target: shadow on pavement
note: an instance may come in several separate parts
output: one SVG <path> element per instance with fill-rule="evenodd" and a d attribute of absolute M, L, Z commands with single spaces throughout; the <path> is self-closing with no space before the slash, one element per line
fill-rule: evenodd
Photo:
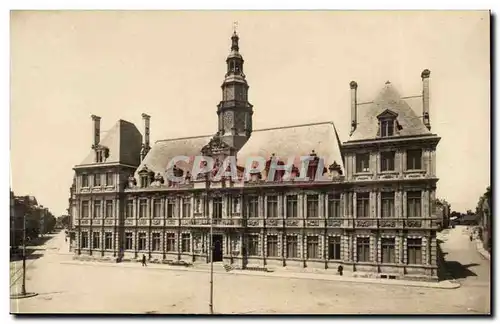
<path fill-rule="evenodd" d="M 479 265 L 480 264 L 474 263 L 464 265 L 459 262 L 455 261 L 445 261 L 445 266 L 448 271 L 455 279 L 462 279 L 473 276 L 477 276 L 476 273 L 468 269 L 471 267 Z"/>
<path fill-rule="evenodd" d="M 36 253 L 28 253 L 28 251 L 27 250 L 26 259 L 27 260 L 33 260 L 41 258 L 43 255 L 44 254 Z M 18 261 L 22 260 L 22 255 L 16 255 L 11 257 L 10 261 Z"/>
<path fill-rule="evenodd" d="M 26 246 L 37 246 L 45 244 L 46 242 L 54 237 L 54 235 L 46 235 L 42 237 L 39 237 L 29 242 L 27 242 Z"/>
<path fill-rule="evenodd" d="M 477 274 L 468 268 L 480 265 L 476 263 L 466 264 L 465 265 L 457 261 L 448 261 L 444 258 L 448 253 L 442 251 L 440 243 L 437 247 L 438 271 L 438 275 L 439 281 L 445 280 L 462 279 L 473 276 L 477 276 Z"/>

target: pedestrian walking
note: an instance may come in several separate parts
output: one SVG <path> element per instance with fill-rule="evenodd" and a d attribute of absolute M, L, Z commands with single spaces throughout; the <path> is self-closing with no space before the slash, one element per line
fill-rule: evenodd
<path fill-rule="evenodd" d="M 142 261 L 142 266 L 147 266 L 146 262 L 146 258 L 145 254 L 143 254 Z"/>

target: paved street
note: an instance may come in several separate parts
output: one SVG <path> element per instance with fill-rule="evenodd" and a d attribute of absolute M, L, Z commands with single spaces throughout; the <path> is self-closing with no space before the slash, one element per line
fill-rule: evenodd
<path fill-rule="evenodd" d="M 215 274 L 214 307 L 216 313 L 270 313 L 365 314 L 468 314 L 489 313 L 489 261 L 483 259 L 470 242 L 465 228 L 458 227 L 440 234 L 440 239 L 444 241 L 443 250 L 452 272 L 463 285 L 457 289 L 440 289 L 346 282 L 237 275 L 233 273 Z M 67 251 L 63 232 L 45 245 L 44 256 L 34 260 L 28 270 L 27 290 L 39 293 L 37 297 L 11 301 L 11 312 L 86 313 L 208 313 L 209 274 L 190 271 L 171 271 L 154 268 L 143 268 L 139 264 L 125 267 L 121 265 L 105 266 L 97 264 L 79 265 L 60 263 L 71 260 L 71 255 L 59 252 Z"/>

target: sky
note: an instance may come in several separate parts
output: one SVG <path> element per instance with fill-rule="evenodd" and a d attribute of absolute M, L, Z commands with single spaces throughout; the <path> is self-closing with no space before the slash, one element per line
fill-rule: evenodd
<path fill-rule="evenodd" d="M 241 52 L 245 60 L 245 73 L 250 86 L 249 100 L 254 106 L 253 129 L 333 120 L 342 142 L 347 140 L 350 127 L 350 80 L 358 82 L 358 102 L 371 101 L 388 79 L 403 96 L 420 95 L 422 88 L 420 74 L 423 69 L 430 69 L 430 116 L 432 131 L 442 138 L 437 148 L 437 197 L 446 199 L 454 210 L 464 212 L 468 209 L 474 210 L 479 197 L 490 183 L 490 56 L 489 13 L 485 11 L 413 11 L 409 12 L 313 11 L 188 11 L 19 11 L 11 13 L 10 34 L 10 109 L 11 189 L 18 195 L 33 195 L 56 215 L 65 214 L 75 166 L 89 154 L 93 140 L 91 114 L 101 115 L 101 130 L 110 129 L 119 118 L 132 122 L 142 131 L 142 112 L 151 114 L 151 140 L 211 134 L 217 131 L 216 106 L 221 99 L 221 86 L 225 71 L 225 59 L 229 52 L 233 23 L 237 20 Z"/>

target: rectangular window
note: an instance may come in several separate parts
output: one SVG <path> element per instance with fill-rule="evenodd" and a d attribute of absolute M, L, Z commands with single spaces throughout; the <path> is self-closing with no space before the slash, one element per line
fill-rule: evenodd
<path fill-rule="evenodd" d="M 109 186 L 113 186 L 114 184 L 114 174 L 110 172 L 106 173 L 106 185 Z"/>
<path fill-rule="evenodd" d="M 408 238 L 407 241 L 407 248 L 408 264 L 422 264 L 422 239 L 420 238 Z"/>
<path fill-rule="evenodd" d="M 259 236 L 257 235 L 249 235 L 248 238 L 248 255 L 251 256 L 259 256 Z"/>
<path fill-rule="evenodd" d="M 89 178 L 87 174 L 82 174 L 81 178 L 82 180 L 82 187 L 89 187 Z"/>
<path fill-rule="evenodd" d="M 357 207 L 357 213 L 356 217 L 359 218 L 369 218 L 370 216 L 369 203 L 369 194 L 368 192 L 364 192 L 362 193 L 357 193 L 357 199 L 356 197 Z"/>
<path fill-rule="evenodd" d="M 329 194 L 328 197 L 328 217 L 331 218 L 339 218 L 341 217 L 340 198 L 340 194 Z"/>
<path fill-rule="evenodd" d="M 395 216 L 394 212 L 395 206 L 394 202 L 395 200 L 395 193 L 393 192 L 382 192 L 381 195 L 381 217 L 384 218 L 394 218 Z"/>
<path fill-rule="evenodd" d="M 93 214 L 94 218 L 101 218 L 101 202 L 100 200 L 96 200 L 95 202 L 94 200 L 94 212 Z"/>
<path fill-rule="evenodd" d="M 106 200 L 105 204 L 105 217 L 110 218 L 112 218 L 114 216 L 113 213 L 113 200 Z"/>
<path fill-rule="evenodd" d="M 407 217 L 410 218 L 417 218 L 421 217 L 421 192 L 419 191 L 411 191 L 407 192 Z"/>
<path fill-rule="evenodd" d="M 125 235 L 125 250 L 133 250 L 133 233 L 129 232 L 126 232 Z"/>
<path fill-rule="evenodd" d="M 89 201 L 82 201 L 82 218 L 88 218 L 90 216 Z"/>
<path fill-rule="evenodd" d="M 381 241 L 381 249 L 382 263 L 396 263 L 395 243 L 395 239 L 393 238 L 382 238 Z"/>
<path fill-rule="evenodd" d="M 105 249 L 112 249 L 113 244 L 113 233 L 111 232 L 106 232 L 105 235 Z"/>
<path fill-rule="evenodd" d="M 101 186 L 101 174 L 95 174 L 94 177 L 94 186 L 97 187 Z"/>
<path fill-rule="evenodd" d="M 268 235 L 267 238 L 267 256 L 270 257 L 278 257 L 278 239 L 277 235 Z"/>
<path fill-rule="evenodd" d="M 306 200 L 307 198 L 307 218 L 318 218 L 319 216 L 319 200 L 318 195 L 314 194 L 310 195 L 307 195 Z"/>
<path fill-rule="evenodd" d="M 134 216 L 134 204 L 133 200 L 127 200 L 126 211 L 126 218 L 133 218 Z"/>
<path fill-rule="evenodd" d="M 257 218 L 258 216 L 258 196 L 250 196 L 248 202 L 248 217 L 253 218 Z"/>
<path fill-rule="evenodd" d="M 94 232 L 92 233 L 93 249 L 99 249 L 100 247 L 100 233 L 98 232 Z"/>
<path fill-rule="evenodd" d="M 298 258 L 298 237 L 295 235 L 290 235 L 286 237 L 287 253 L 287 258 Z"/>
<path fill-rule="evenodd" d="M 356 172 L 368 172 L 370 171 L 369 164 L 370 154 L 368 153 L 360 153 L 356 154 Z"/>
<path fill-rule="evenodd" d="M 175 235 L 175 233 L 167 233 L 166 240 L 166 248 L 167 252 L 172 252 L 176 251 L 175 244 L 176 240 Z"/>
<path fill-rule="evenodd" d="M 240 209 L 240 197 L 235 196 L 233 197 L 232 198 L 232 206 L 231 213 L 238 213 L 240 212 L 239 207 Z"/>
<path fill-rule="evenodd" d="M 286 198 L 286 203 L 287 205 L 286 210 L 286 217 L 289 218 L 297 218 L 298 216 L 298 199 L 297 195 L 287 195 Z"/>
<path fill-rule="evenodd" d="M 278 216 L 278 196 L 274 195 L 269 195 L 271 196 L 267 196 L 267 217 L 270 218 L 277 218 Z"/>
<path fill-rule="evenodd" d="M 318 259 L 319 257 L 319 237 L 317 236 L 307 236 L 307 259 Z"/>
<path fill-rule="evenodd" d="M 149 176 L 141 176 L 141 182 L 140 184 L 142 188 L 144 188 L 148 187 L 149 183 Z"/>
<path fill-rule="evenodd" d="M 340 260 L 341 258 L 341 237 L 337 236 L 333 237 L 329 237 L 328 240 L 328 259 L 331 260 Z"/>
<path fill-rule="evenodd" d="M 145 199 L 140 199 L 139 202 L 139 218 L 146 218 L 148 216 L 147 213 L 147 200 Z"/>
<path fill-rule="evenodd" d="M 162 203 L 161 199 L 154 199 L 153 204 L 153 218 L 160 218 L 162 216 L 161 213 L 161 207 Z"/>
<path fill-rule="evenodd" d="M 96 162 L 100 163 L 103 162 L 103 152 L 101 151 L 96 151 Z"/>
<path fill-rule="evenodd" d="M 213 200 L 213 218 L 216 219 L 221 219 L 222 217 L 222 197 L 214 197 Z"/>
<path fill-rule="evenodd" d="M 142 251 L 147 250 L 146 237 L 146 233 L 138 233 L 138 250 Z"/>
<path fill-rule="evenodd" d="M 191 249 L 190 248 L 190 234 L 188 233 L 183 233 L 182 236 L 182 240 L 181 244 L 182 244 L 181 248 L 181 252 L 188 253 L 189 253 Z"/>
<path fill-rule="evenodd" d="M 393 136 L 394 132 L 394 120 L 390 119 L 388 120 L 381 120 L 380 123 L 381 130 L 380 134 L 382 138 L 383 137 Z"/>
<path fill-rule="evenodd" d="M 357 240 L 357 262 L 369 262 L 370 260 L 370 239 L 366 237 L 358 237 Z"/>
<path fill-rule="evenodd" d="M 190 218 L 191 216 L 191 199 L 189 198 L 183 198 L 182 201 L 182 217 L 185 218 Z"/>
<path fill-rule="evenodd" d="M 85 249 L 89 247 L 89 241 L 88 232 L 81 232 L 81 243 L 80 245 L 82 249 Z"/>
<path fill-rule="evenodd" d="M 152 233 L 152 250 L 155 251 L 161 251 L 161 246 L 160 233 Z"/>
<path fill-rule="evenodd" d="M 167 218 L 174 218 L 175 208 L 175 201 L 172 199 L 168 199 L 167 204 Z"/>
<path fill-rule="evenodd" d="M 407 170 L 421 170 L 422 168 L 422 150 L 420 149 L 415 149 L 413 150 L 407 150 Z"/>
<path fill-rule="evenodd" d="M 393 151 L 384 151 L 386 152 L 381 152 L 380 159 L 381 157 L 381 170 L 382 172 L 387 171 L 394 171 L 395 169 L 395 152 Z"/>

